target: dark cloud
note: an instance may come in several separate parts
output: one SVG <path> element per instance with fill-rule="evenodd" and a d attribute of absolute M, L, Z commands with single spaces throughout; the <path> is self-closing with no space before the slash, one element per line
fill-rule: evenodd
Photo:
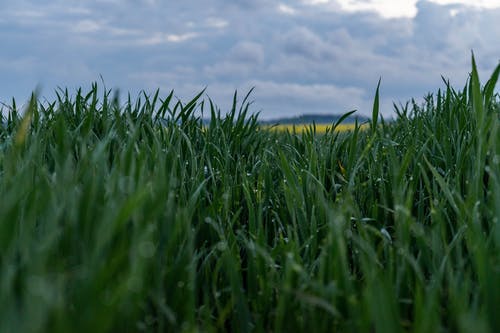
<path fill-rule="evenodd" d="M 286 53 L 290 55 L 296 55 L 310 60 L 324 62 L 331 61 L 334 55 L 334 45 L 329 43 L 309 29 L 305 27 L 295 27 L 286 33 L 283 39 L 283 48 Z"/>
<path fill-rule="evenodd" d="M 232 60 L 242 63 L 261 64 L 264 62 L 264 49 L 262 45 L 258 43 L 253 42 L 243 41 L 244 42 L 239 42 L 229 51 L 229 55 Z"/>

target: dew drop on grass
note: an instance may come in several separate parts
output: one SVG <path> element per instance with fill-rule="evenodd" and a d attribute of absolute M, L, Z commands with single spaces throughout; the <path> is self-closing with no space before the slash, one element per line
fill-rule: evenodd
<path fill-rule="evenodd" d="M 385 228 L 381 228 L 381 230 L 380 231 L 383 236 L 391 243 L 392 243 L 392 239 L 389 233 Z"/>

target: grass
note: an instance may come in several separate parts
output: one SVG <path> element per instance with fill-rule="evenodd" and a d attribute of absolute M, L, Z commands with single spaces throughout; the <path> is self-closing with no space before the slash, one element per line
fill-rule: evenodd
<path fill-rule="evenodd" d="M 77 91 L 74 97 L 61 90 L 55 102 L 42 104 L 33 99 L 23 114 L 13 103 L 0 128 L 0 332 L 107 332 L 111 331 L 206 332 L 234 331 L 243 332 L 496 332 L 500 330 L 497 306 L 500 299 L 500 135 L 499 128 L 500 102 L 494 92 L 500 65 L 485 85 L 481 87 L 474 60 L 471 75 L 463 91 L 447 85 L 420 105 L 411 102 L 396 109 L 397 117 L 389 123 L 378 117 L 378 88 L 375 99 L 372 122 L 363 131 L 358 123 L 348 133 L 331 130 L 317 136 L 313 125 L 301 133 L 264 130 L 249 112 L 248 96 L 239 104 L 235 95 L 233 106 L 226 117 L 201 94 L 185 104 L 171 97 L 143 96 L 120 105 L 107 91 L 101 94 L 95 84 L 89 92 Z M 202 110 L 212 117 L 207 125 L 196 114 Z"/>

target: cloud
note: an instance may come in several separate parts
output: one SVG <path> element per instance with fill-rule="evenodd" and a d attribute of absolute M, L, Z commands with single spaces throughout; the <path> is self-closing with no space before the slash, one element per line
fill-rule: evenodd
<path fill-rule="evenodd" d="M 141 39 L 137 42 L 140 44 L 147 45 L 156 45 L 168 43 L 178 43 L 187 41 L 194 38 L 198 36 L 196 33 L 189 33 L 179 34 L 157 33 L 153 34 L 153 36 Z"/>
<path fill-rule="evenodd" d="M 278 11 L 281 13 L 289 15 L 295 15 L 297 14 L 297 10 L 294 8 L 283 3 L 280 3 L 278 6 Z"/>
<path fill-rule="evenodd" d="M 344 113 L 353 109 L 353 105 L 364 108 L 368 106 L 365 101 L 367 100 L 366 92 L 362 89 L 354 87 L 343 86 L 339 86 L 332 84 L 311 84 L 289 83 L 282 83 L 271 81 L 257 81 L 250 81 L 249 84 L 256 87 L 255 96 L 259 104 L 264 103 L 268 104 L 274 112 L 265 114 L 265 116 L 270 117 L 286 116 L 288 114 L 293 114 L 297 115 L 309 112 L 321 113 L 325 114 L 330 113 Z M 283 105 L 287 105 L 287 109 L 283 109 Z"/>
<path fill-rule="evenodd" d="M 213 64 L 204 66 L 203 72 L 209 80 L 211 78 L 217 80 L 247 80 L 249 76 L 255 77 L 264 72 L 263 68 L 265 59 L 264 47 L 261 44 L 249 41 L 242 41 L 237 43 L 229 50 L 227 55 L 221 60 L 217 61 Z"/>
<path fill-rule="evenodd" d="M 230 1 L 220 1 L 221 4 L 227 5 L 228 3 L 233 6 L 237 6 L 242 8 L 245 9 L 260 9 L 264 7 L 272 6 L 278 1 L 272 0 L 234 0 Z"/>
<path fill-rule="evenodd" d="M 215 17 L 209 17 L 211 18 L 207 18 L 205 22 L 206 26 L 212 28 L 216 28 L 220 29 L 224 28 L 228 26 L 229 22 L 223 19 Z"/>
<path fill-rule="evenodd" d="M 295 27 L 284 35 L 283 40 L 284 51 L 288 54 L 297 56 L 316 61 L 327 61 L 332 58 L 332 45 L 325 41 L 308 28 L 304 27 Z"/>
<path fill-rule="evenodd" d="M 434 3 L 442 5 L 457 4 L 465 5 L 480 8 L 499 8 L 500 6 L 500 1 L 498 0 L 472 0 L 474 1 L 468 0 L 432 0 Z"/>
<path fill-rule="evenodd" d="M 311 112 L 344 112 L 358 108 L 359 113 L 369 115 L 377 80 L 382 77 L 381 95 L 383 102 L 382 114 L 392 115 L 391 101 L 405 101 L 412 97 L 418 98 L 442 86 L 441 75 L 450 78 L 452 83 L 461 87 L 465 82 L 470 66 L 470 50 L 474 49 L 483 79 L 499 61 L 500 49 L 497 39 L 500 34 L 500 9 L 485 9 L 457 4 L 441 5 L 431 1 L 418 1 L 415 15 L 387 19 L 371 10 L 345 10 L 338 1 L 284 0 L 207 0 L 202 3 L 194 0 L 176 1 L 132 0 L 46 1 L 20 0 L 5 4 L 0 22 L 0 38 L 2 42 L 1 64 L 0 101 L 10 100 L 11 95 L 24 99 L 37 84 L 43 83 L 43 93 L 49 96 L 55 87 L 87 85 L 103 76 L 107 85 L 134 93 L 143 89 L 151 91 L 160 88 L 167 93 L 171 89 L 188 98 L 207 86 L 209 95 L 220 105 L 229 104 L 235 89 L 247 90 L 255 85 L 255 107 L 265 118 Z"/>
<path fill-rule="evenodd" d="M 79 21 L 73 26 L 72 27 L 72 31 L 76 33 L 93 33 L 102 30 L 102 24 L 98 22 L 93 20 L 86 19 L 84 20 Z"/>
<path fill-rule="evenodd" d="M 361 11 L 359 10 L 370 11 L 375 12 L 385 18 L 414 17 L 417 12 L 415 5 L 417 1 L 388 0 L 366 1 L 360 0 L 356 1 L 348 0 L 338 0 L 337 2 L 341 5 L 342 9 L 350 12 Z"/>
<path fill-rule="evenodd" d="M 230 59 L 236 62 L 242 63 L 261 64 L 264 62 L 264 49 L 261 44 L 249 41 L 242 41 L 244 42 L 239 42 L 229 51 L 229 55 Z"/>

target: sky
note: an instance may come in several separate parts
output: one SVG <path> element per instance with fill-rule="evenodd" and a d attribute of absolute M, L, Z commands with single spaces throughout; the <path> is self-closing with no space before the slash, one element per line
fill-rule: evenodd
<path fill-rule="evenodd" d="M 441 75 L 459 90 L 464 86 L 471 68 L 471 49 L 475 55 L 482 81 L 486 81 L 500 59 L 500 0 L 420 0 L 194 0 L 172 1 L 148 0 L 18 0 L 14 1 L 0 0 L 2 11 L 0 18 L 0 102 L 10 104 L 14 96 L 18 105 L 27 100 L 33 90 L 38 88 L 40 99 L 52 100 L 56 88 L 68 88 L 70 94 L 80 87 L 85 91 L 95 81 L 103 88 L 120 91 L 122 98 L 129 92 L 133 99 L 143 91 L 150 95 L 160 88 L 160 95 L 165 96 L 173 89 L 176 97 L 186 102 L 202 90 L 225 112 L 229 107 L 235 90 L 242 97 L 253 87 L 251 112 L 260 112 L 260 118 L 267 119 L 311 113 L 340 114 L 356 109 L 359 115 L 370 115 L 377 83 L 380 77 L 381 112 L 385 118 L 394 115 L 392 104 L 403 104 L 411 98 L 418 100 L 444 86 Z"/>

